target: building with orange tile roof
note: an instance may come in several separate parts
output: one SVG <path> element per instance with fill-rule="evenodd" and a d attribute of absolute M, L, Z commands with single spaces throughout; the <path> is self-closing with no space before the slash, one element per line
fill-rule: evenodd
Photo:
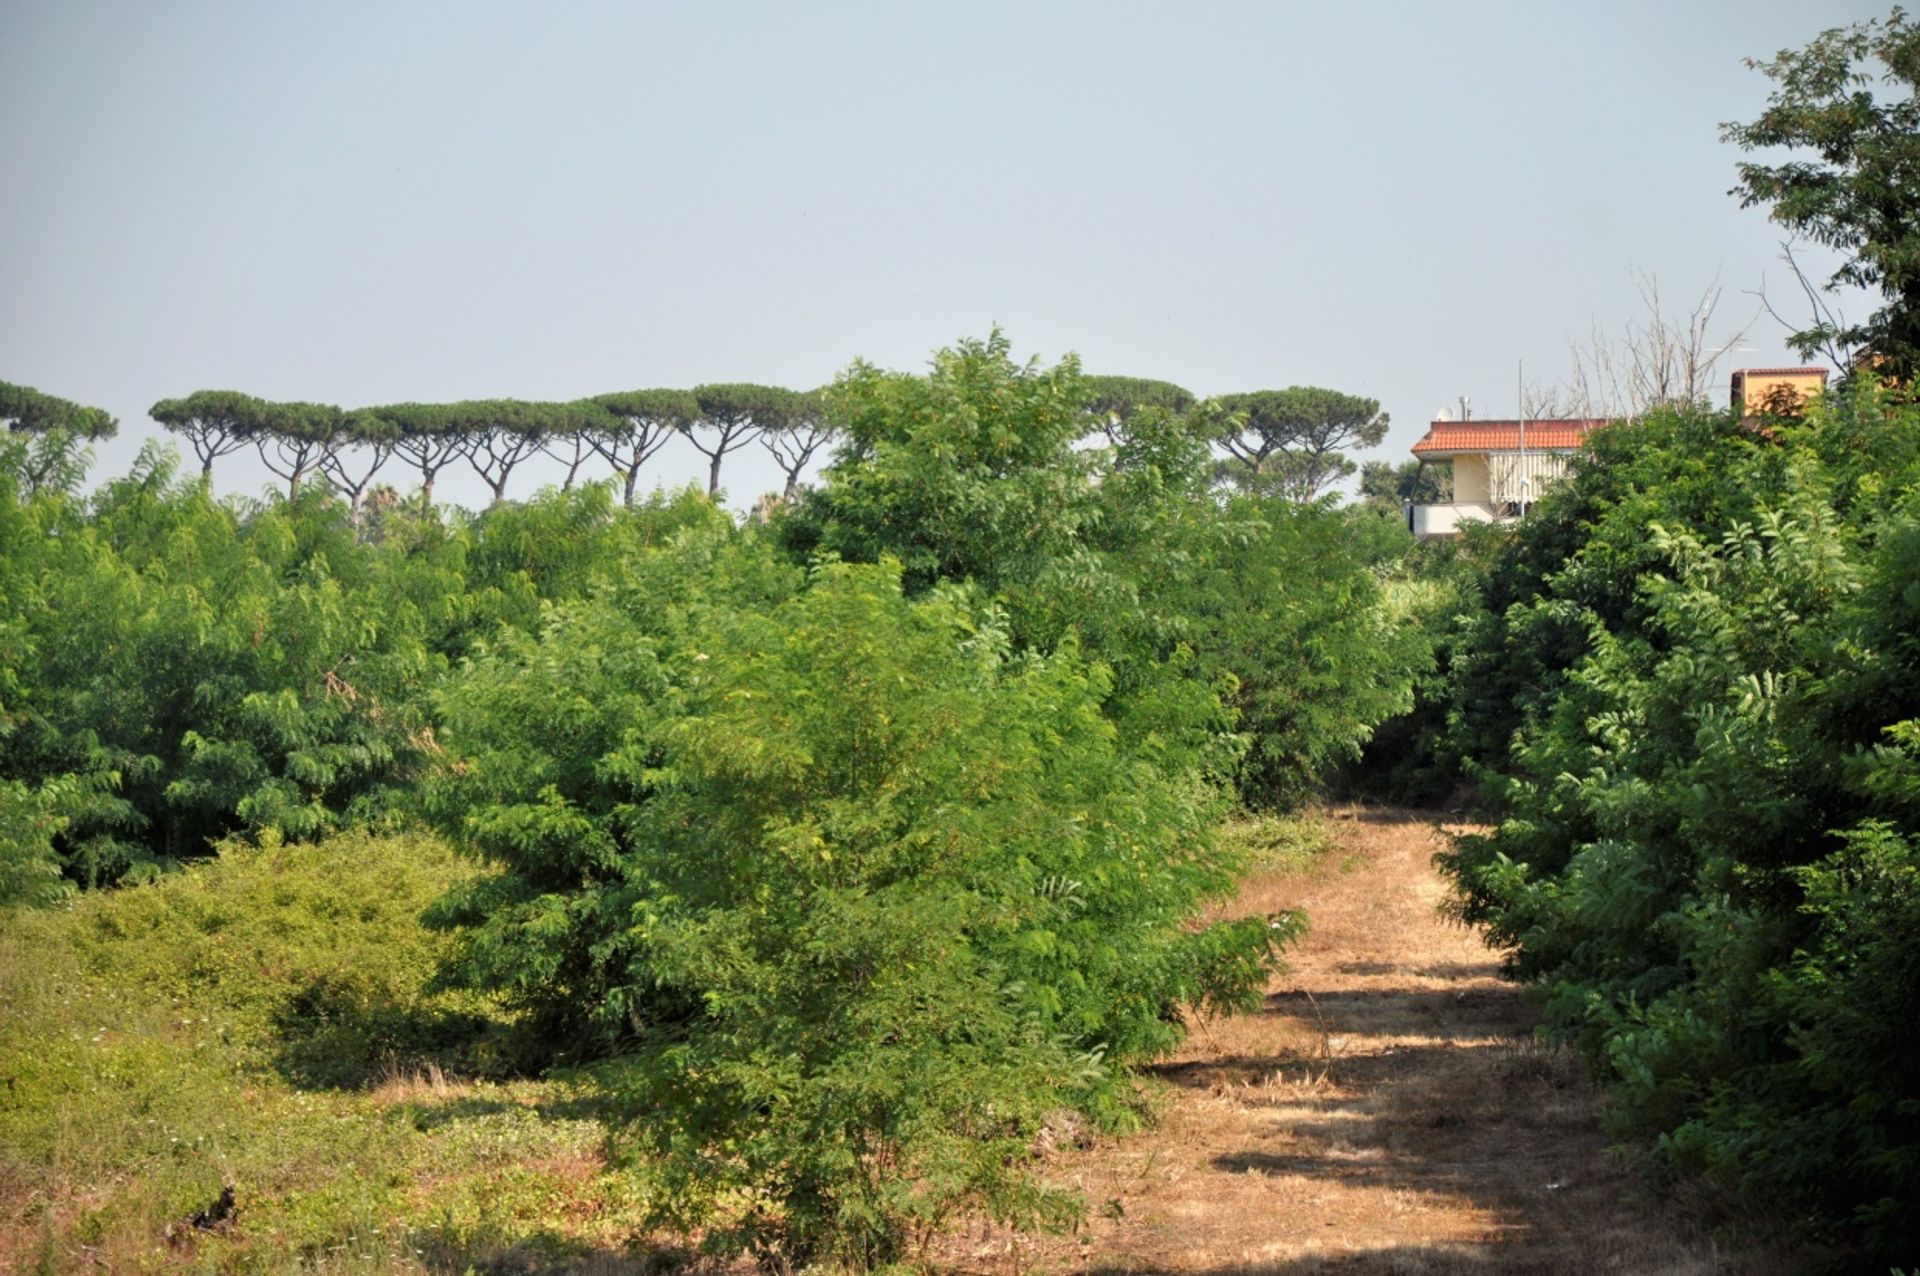
<path fill-rule="evenodd" d="M 1422 462 L 1450 463 L 1453 476 L 1453 502 L 1448 505 L 1409 506 L 1409 528 L 1418 536 L 1455 535 L 1465 521 L 1505 522 L 1519 516 L 1530 502 L 1565 473 L 1569 460 L 1591 431 L 1608 423 L 1603 419 L 1518 421 L 1511 420 L 1436 420 L 1411 450 Z"/>

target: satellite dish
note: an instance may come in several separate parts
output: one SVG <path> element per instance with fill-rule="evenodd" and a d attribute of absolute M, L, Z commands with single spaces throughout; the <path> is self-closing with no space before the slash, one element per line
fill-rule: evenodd
<path fill-rule="evenodd" d="M 1443 407 L 1437 411 L 1433 419 L 1437 422 L 1451 422 L 1455 419 L 1453 410 L 1449 407 Z"/>

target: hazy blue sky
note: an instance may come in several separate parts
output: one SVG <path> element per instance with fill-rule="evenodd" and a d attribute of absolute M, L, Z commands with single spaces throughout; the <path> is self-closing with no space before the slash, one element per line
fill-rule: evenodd
<path fill-rule="evenodd" d="M 1775 227 L 1728 196 L 1735 156 L 1716 126 L 1760 109 L 1768 82 L 1741 64 L 1884 8 L 1834 2 L 1214 4 L 209 4 L 15 0 L 0 7 L 1 377 L 110 408 L 123 422 L 101 468 L 119 470 L 156 428 L 144 414 L 154 399 L 208 386 L 345 404 L 482 397 L 568 398 L 615 389 L 730 379 L 820 385 L 853 358 L 918 369 L 933 349 L 1000 322 L 1022 354 L 1080 353 L 1089 370 L 1170 378 L 1202 393 L 1313 383 L 1379 398 L 1395 420 L 1385 453 L 1401 458 L 1437 407 L 1467 393 L 1483 415 L 1512 415 L 1516 358 L 1548 378 L 1564 371 L 1569 340 L 1640 317 L 1632 271 L 1649 272 L 1681 307 L 1718 278 L 1726 329 L 1750 319 L 1761 278 L 1785 294 Z M 1776 326 L 1760 321 L 1742 363 L 1789 360 Z M 268 476 L 236 457 L 217 471 L 222 489 L 254 492 Z M 660 480 L 691 478 L 702 459 L 682 446 L 656 463 Z M 773 484 L 770 467 L 730 469 L 736 499 Z"/>

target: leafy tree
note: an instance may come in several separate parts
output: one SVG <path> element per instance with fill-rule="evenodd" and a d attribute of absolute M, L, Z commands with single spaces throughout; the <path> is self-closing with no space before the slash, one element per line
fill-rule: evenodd
<path fill-rule="evenodd" d="M 1409 548 L 1405 528 L 1364 514 L 1245 493 L 1223 499 L 1209 489 L 1208 425 L 1161 416 L 1155 435 L 1136 417 L 1114 472 L 1099 485 L 1099 533 L 1106 569 L 1125 587 L 1100 594 L 1076 626 L 1117 669 L 1124 690 L 1137 686 L 1149 704 L 1165 696 L 1168 673 L 1179 670 L 1202 686 L 1217 687 L 1246 746 L 1229 770 L 1243 801 L 1255 806 L 1287 807 L 1305 798 L 1332 767 L 1356 755 L 1378 723 L 1408 709 L 1414 677 L 1430 662 L 1429 639 L 1419 628 L 1399 623 L 1379 580 L 1383 568 Z"/>
<path fill-rule="evenodd" d="M 927 376 L 887 372 L 857 361 L 830 390 L 831 410 L 844 433 L 841 449 L 800 512 L 785 526 L 790 545 L 803 554 L 819 549 L 858 563 L 891 556 L 903 563 L 910 593 L 942 580 L 976 582 L 990 593 L 1041 577 L 1049 565 L 1070 554 L 1092 513 L 1092 459 L 1073 450 L 1085 424 L 1085 398 L 1073 356 L 1052 369 L 1012 362 L 1006 337 L 996 329 L 986 341 L 964 341 L 937 354 Z"/>
<path fill-rule="evenodd" d="M 1449 503 L 1452 499 L 1452 484 L 1450 468 L 1414 460 L 1395 465 L 1382 461 L 1365 462 L 1360 469 L 1359 494 L 1363 501 L 1383 504 L 1398 512 L 1404 503 L 1429 504 Z"/>
<path fill-rule="evenodd" d="M 1405 532 L 1387 549 L 1373 538 L 1395 529 L 1348 523 L 1336 511 L 1301 512 L 1288 503 L 1252 496 L 1223 501 L 1211 488 L 1210 444 L 1218 419 L 1205 410 L 1133 409 L 1113 450 L 1078 450 L 1090 395 L 1071 356 L 1051 369 L 1014 363 L 1002 333 L 941 352 L 923 378 L 855 365 L 833 389 L 847 437 L 832 467 L 780 530 L 801 556 L 824 550 L 853 561 L 901 560 L 911 593 L 943 581 L 969 582 L 1004 602 L 1015 646 L 1045 652 L 1073 634 L 1114 669 L 1117 687 L 1108 707 L 1129 737 L 1186 730 L 1185 747 L 1207 750 L 1221 780 L 1237 778 L 1248 801 L 1279 806 L 1300 799 L 1321 769 L 1357 749 L 1377 720 L 1400 710 L 1423 654 L 1419 633 L 1385 629 L 1374 566 L 1404 548 Z M 1219 695 L 1240 715 L 1245 761 L 1216 748 L 1234 719 L 1189 712 L 1188 696 L 1218 708 Z M 1178 727 L 1160 716 L 1175 703 L 1183 705 Z"/>
<path fill-rule="evenodd" d="M 1182 923 L 1204 897 L 1230 888 L 1233 864 L 1208 835 L 1218 801 L 1179 756 L 1126 749 L 1102 711 L 1108 678 L 1069 647 L 1048 657 L 1018 656 L 954 594 L 907 600 L 897 565 L 821 567 L 805 591 L 773 606 L 701 596 L 726 575 L 699 563 L 718 548 L 752 554 L 751 542 L 704 533 L 643 556 L 632 592 L 560 611 L 537 641 L 514 636 L 479 659 L 447 699 L 447 742 L 464 759 L 432 804 L 459 834 L 502 867 L 450 901 L 441 918 L 466 923 L 464 975 L 564 1018 L 582 1014 L 631 1052 L 630 1083 L 649 1116 L 639 1131 L 661 1160 L 666 1219 L 713 1222 L 709 1243 L 799 1264 L 826 1257 L 865 1267 L 896 1260 L 915 1236 L 970 1207 L 1021 1220 L 1061 1210 L 1022 1170 L 1040 1116 L 1069 1103 L 1111 1115 L 1122 1064 L 1165 1050 L 1179 1034 L 1172 1007 L 1189 1002 L 1242 1005 L 1257 989 L 1278 930 L 1260 918 L 1195 931 Z M 794 577 L 762 558 L 761 579 L 790 590 Z"/>
<path fill-rule="evenodd" d="M 149 453 L 131 476 L 106 485 L 84 512 L 63 497 L 43 497 L 13 508 L 38 535 L 11 539 L 0 557 L 0 592 L 9 606 L 3 641 L 10 652 L 0 779 L 25 784 L 62 823 L 52 836 L 63 868 L 75 881 L 104 882 L 205 851 L 209 840 L 237 830 L 274 828 L 293 839 L 392 811 L 423 725 L 414 687 L 433 670 L 427 617 L 374 561 L 393 551 L 357 540 L 340 505 L 311 492 L 245 517 L 212 499 L 203 483 L 175 485 L 169 465 Z"/>
<path fill-rule="evenodd" d="M 35 787 L 18 780 L 0 780 L 0 905 L 48 905 L 70 896 L 74 885 L 64 878 L 54 839 L 67 828 L 68 819 L 62 812 L 77 781 L 73 776 L 59 776 Z"/>
<path fill-rule="evenodd" d="M 1804 236 L 1844 254 L 1845 260 L 1827 283 L 1828 290 L 1846 286 L 1877 290 L 1886 304 L 1863 323 L 1846 325 L 1824 314 L 1789 340 L 1804 355 L 1861 346 L 1875 353 L 1892 376 L 1905 381 L 1920 370 L 1920 30 L 1896 7 L 1887 19 L 1826 30 L 1802 50 L 1783 50 L 1768 61 L 1747 60 L 1775 83 L 1766 109 L 1751 123 L 1730 122 L 1722 126 L 1722 138 L 1749 152 L 1783 148 L 1806 155 L 1778 163 L 1740 162 L 1735 190 L 1743 206 L 1768 205 L 1770 217 L 1796 236 Z"/>
<path fill-rule="evenodd" d="M 607 415 L 588 435 L 590 445 L 610 464 L 621 481 L 624 504 L 634 505 L 639 468 L 673 437 L 690 432 L 700 413 L 699 403 L 689 391 L 654 389 L 605 394 L 594 400 Z"/>
<path fill-rule="evenodd" d="M 1239 416 L 1239 423 L 1220 438 L 1231 459 L 1222 466 L 1225 477 L 1249 490 L 1274 490 L 1298 502 L 1313 500 L 1327 486 L 1353 472 L 1355 466 L 1343 456 L 1342 448 L 1377 445 L 1385 436 L 1390 417 L 1379 410 L 1378 401 L 1309 386 L 1220 396 L 1218 406 Z"/>
<path fill-rule="evenodd" d="M 803 414 L 807 404 L 804 396 L 783 388 L 743 383 L 701 385 L 692 391 L 700 415 L 683 430 L 686 436 L 709 461 L 708 496 L 718 498 L 722 463 L 727 455 L 743 447 L 765 432 L 785 430 Z"/>

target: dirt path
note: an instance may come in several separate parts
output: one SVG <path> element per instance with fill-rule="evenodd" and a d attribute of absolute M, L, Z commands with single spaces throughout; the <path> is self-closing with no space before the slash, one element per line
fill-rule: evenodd
<path fill-rule="evenodd" d="M 1474 934 L 1444 921 L 1436 912 L 1445 890 L 1429 861 L 1440 843 L 1425 817 L 1343 809 L 1330 814 L 1341 847 L 1309 876 L 1250 878 L 1240 904 L 1263 912 L 1304 907 L 1313 926 L 1257 1014 L 1211 1024 L 1157 1071 L 1177 1088 L 1160 1125 L 1145 1134 L 1067 1156 L 1057 1169 L 1086 1193 L 1092 1215 L 1081 1239 L 1023 1244 L 1017 1259 L 997 1237 L 979 1237 L 967 1265 L 1082 1271 L 1345 1273 L 1563 1272 L 1702 1273 L 1745 1269 L 1642 1197 L 1633 1178 L 1607 1157 L 1595 1119 L 1597 1100 L 1574 1061 L 1531 1041 L 1531 1009 Z"/>

